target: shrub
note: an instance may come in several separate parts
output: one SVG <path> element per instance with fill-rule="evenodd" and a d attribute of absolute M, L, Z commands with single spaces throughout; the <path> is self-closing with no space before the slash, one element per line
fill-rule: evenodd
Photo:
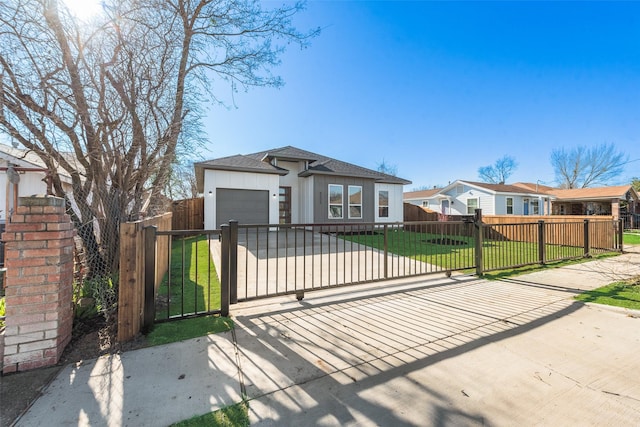
<path fill-rule="evenodd" d="M 100 313 L 109 323 L 117 309 L 118 296 L 117 291 L 117 287 L 109 276 L 103 276 L 83 280 L 81 284 L 75 286 L 74 293 L 74 301 L 76 305 L 76 316 L 82 318 L 90 317 Z M 86 299 L 92 299 L 91 303 L 87 303 Z"/>
<path fill-rule="evenodd" d="M 6 314 L 6 308 L 5 301 L 5 297 L 1 297 L 3 298 L 0 298 L 0 317 L 4 317 Z M 4 327 L 5 323 L 4 320 L 0 320 L 0 328 Z"/>

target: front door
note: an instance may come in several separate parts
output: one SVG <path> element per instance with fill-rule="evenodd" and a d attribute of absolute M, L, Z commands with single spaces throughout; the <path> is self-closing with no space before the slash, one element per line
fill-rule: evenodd
<path fill-rule="evenodd" d="M 449 210 L 449 200 L 442 200 L 441 205 L 441 210 L 442 214 L 448 215 L 450 213 Z"/>
<path fill-rule="evenodd" d="M 291 187 L 279 187 L 279 224 L 291 224 Z"/>
<path fill-rule="evenodd" d="M 523 214 L 524 215 L 529 215 L 529 199 L 524 199 Z"/>

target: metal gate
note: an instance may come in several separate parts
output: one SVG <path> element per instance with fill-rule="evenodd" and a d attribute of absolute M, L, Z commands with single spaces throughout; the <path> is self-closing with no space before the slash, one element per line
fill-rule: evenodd
<path fill-rule="evenodd" d="M 385 223 L 295 224 L 243 225 L 231 220 L 219 230 L 167 231 L 160 232 L 151 227 L 147 228 L 145 266 L 152 271 L 155 267 L 155 245 L 158 239 L 169 239 L 169 272 L 156 284 L 155 274 L 146 274 L 145 323 L 218 313 L 227 317 L 230 304 L 249 300 L 292 294 L 301 300 L 308 291 L 397 278 L 460 271 L 481 275 L 487 271 L 589 256 L 597 252 L 622 250 L 622 223 L 618 221 L 586 221 L 558 223 L 541 221 L 516 224 L 483 224 L 480 212 L 464 221 L 444 221 Z"/>

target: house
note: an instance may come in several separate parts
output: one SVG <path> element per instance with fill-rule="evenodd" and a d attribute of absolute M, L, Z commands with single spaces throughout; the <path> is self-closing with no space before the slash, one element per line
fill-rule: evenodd
<path fill-rule="evenodd" d="M 48 179 L 48 171 L 45 164 L 37 155 L 32 152 L 7 145 L 0 144 L 0 224 L 4 224 L 16 208 L 18 197 L 48 194 L 52 193 Z M 60 169 L 61 180 L 66 190 L 71 191 L 71 178 Z"/>
<path fill-rule="evenodd" d="M 403 188 L 409 181 L 291 146 L 287 146 L 251 154 L 237 155 L 201 162 L 194 164 L 198 191 L 205 195 L 204 214 L 205 229 L 216 229 L 231 219 L 247 224 L 303 223 L 382 222 L 395 222 L 403 220 Z"/>
<path fill-rule="evenodd" d="M 469 181 L 458 180 L 441 189 L 427 190 L 423 192 L 411 192 L 403 194 L 405 202 L 422 206 L 445 215 L 473 215 L 476 209 L 480 208 L 486 215 L 548 215 L 551 211 L 551 202 L 552 196 L 541 191 L 520 186 L 503 184 L 492 184 Z"/>
<path fill-rule="evenodd" d="M 437 188 L 433 188 L 433 189 L 413 191 L 404 193 L 403 198 L 404 202 L 430 209 L 432 210 L 430 205 L 432 202 L 431 200 L 433 196 L 437 194 L 441 189 Z"/>
<path fill-rule="evenodd" d="M 552 214 L 557 215 L 611 215 L 616 219 L 626 215 L 630 215 L 634 216 L 640 212 L 639 205 L 639 196 L 637 191 L 630 185 L 624 186 L 615 186 L 592 188 L 570 189 L 557 189 L 547 190 L 546 193 L 553 196 L 552 209 Z"/>

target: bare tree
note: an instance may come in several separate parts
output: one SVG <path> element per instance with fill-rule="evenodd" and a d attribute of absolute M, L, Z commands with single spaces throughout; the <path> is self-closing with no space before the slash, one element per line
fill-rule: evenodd
<path fill-rule="evenodd" d="M 174 201 L 176 200 L 194 198 L 198 197 L 198 193 L 193 161 L 183 160 L 174 165 L 165 187 L 165 193 L 168 198 Z"/>
<path fill-rule="evenodd" d="M 570 149 L 562 148 L 554 149 L 551 154 L 551 164 L 555 172 L 556 180 L 560 187 L 569 189 L 590 187 L 596 185 L 604 185 L 617 178 L 623 171 L 629 156 L 617 150 L 613 143 L 604 143 L 593 147 L 579 146 Z"/>
<path fill-rule="evenodd" d="M 518 165 L 514 158 L 505 154 L 503 157 L 499 159 L 492 165 L 480 167 L 478 170 L 478 177 L 484 182 L 496 184 L 504 184 L 516 169 Z"/>
<path fill-rule="evenodd" d="M 397 165 L 392 165 L 388 163 L 383 158 L 382 162 L 377 165 L 377 171 L 385 174 L 393 176 L 397 176 Z"/>
<path fill-rule="evenodd" d="M 294 42 L 302 46 L 318 31 L 302 33 L 293 28 L 292 17 L 303 8 L 299 3 L 266 10 L 255 0 L 103 0 L 101 14 L 85 22 L 78 22 L 60 0 L 4 0 L 0 5 L 0 130 L 24 148 L 38 154 L 51 173 L 55 195 L 66 198 L 70 213 L 84 245 L 90 274 L 102 277 L 118 270 L 119 222 L 138 218 L 144 206 L 159 201 L 181 152 L 190 151 L 198 141 L 202 99 L 218 100 L 220 82 L 235 90 L 258 86 L 279 86 L 283 81 L 270 73 L 286 43 Z M 58 169 L 72 177 L 73 194 L 64 192 Z"/>

